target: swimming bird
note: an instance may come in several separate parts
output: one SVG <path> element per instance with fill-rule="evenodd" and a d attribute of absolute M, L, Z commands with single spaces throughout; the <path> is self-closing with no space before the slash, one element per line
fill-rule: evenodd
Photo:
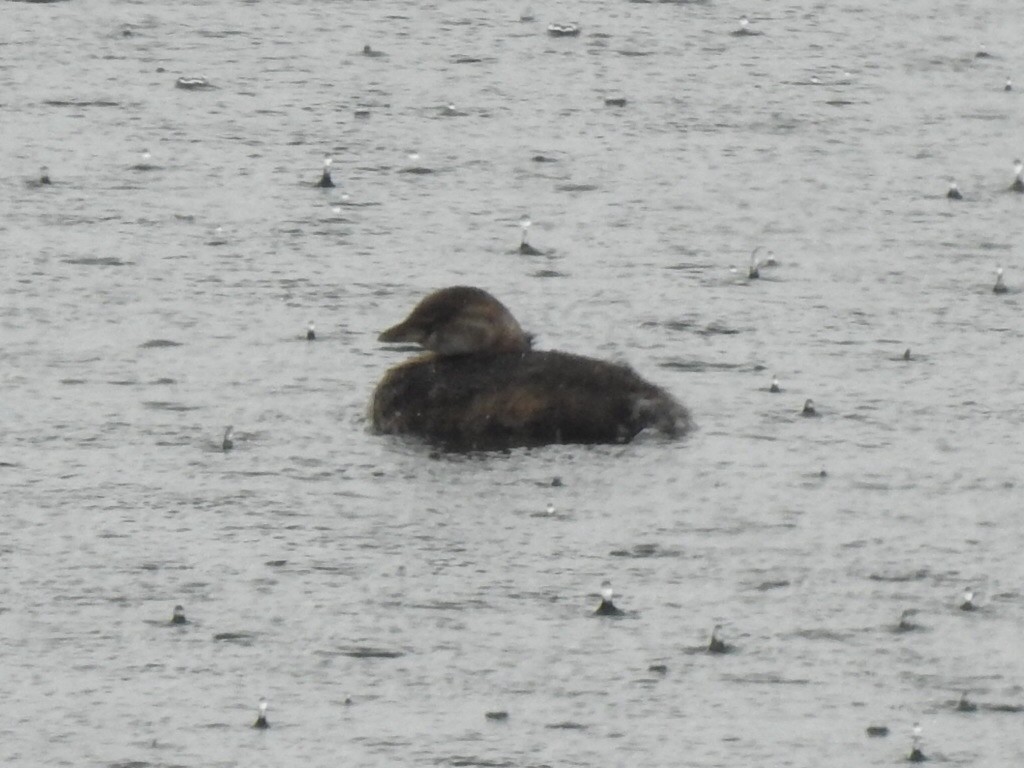
<path fill-rule="evenodd" d="M 45 166 L 40 169 L 39 185 L 51 185 L 52 183 L 49 173 L 48 168 Z"/>
<path fill-rule="evenodd" d="M 997 277 L 992 289 L 994 294 L 1004 294 L 1008 292 L 1008 288 L 1003 281 L 1003 270 L 1000 266 L 997 270 Z"/>
<path fill-rule="evenodd" d="M 316 339 L 315 327 L 313 322 L 311 320 L 308 324 L 306 334 L 306 338 L 308 341 L 312 341 Z"/>
<path fill-rule="evenodd" d="M 906 349 L 902 357 L 903 361 L 910 361 L 911 359 L 911 353 L 910 348 L 906 348 Z"/>
<path fill-rule="evenodd" d="M 520 254 L 527 255 L 542 255 L 543 252 L 530 245 L 527 241 L 527 233 L 532 224 L 529 215 L 523 215 L 520 220 L 519 225 L 521 229 L 521 242 L 518 250 Z"/>
<path fill-rule="evenodd" d="M 952 181 L 949 186 L 946 196 L 949 199 L 961 200 L 963 197 L 961 192 L 956 182 Z"/>
<path fill-rule="evenodd" d="M 606 106 L 623 107 L 627 104 L 627 99 L 623 97 L 613 97 L 609 98 L 605 98 L 604 103 Z"/>
<path fill-rule="evenodd" d="M 185 614 L 183 606 L 179 604 L 174 606 L 172 616 L 170 623 L 178 625 L 188 623 Z"/>
<path fill-rule="evenodd" d="M 1014 166 L 1015 178 L 1009 189 L 1012 191 L 1020 193 L 1024 193 L 1024 162 L 1018 159 L 1014 161 Z"/>
<path fill-rule="evenodd" d="M 805 402 L 800 415 L 807 417 L 813 417 L 818 416 L 812 399 L 807 399 Z"/>
<path fill-rule="evenodd" d="M 549 502 L 548 503 L 545 511 L 548 516 L 555 514 L 555 507 L 553 503 Z"/>
<path fill-rule="evenodd" d="M 487 291 L 471 286 L 454 286 L 431 293 L 418 304 L 404 321 L 384 331 L 378 340 L 388 343 L 417 343 L 432 353 L 411 359 L 390 369 L 377 386 L 371 402 L 372 425 L 379 433 L 415 435 L 450 450 L 490 450 L 564 443 L 625 443 L 650 426 L 668 436 L 683 436 L 690 428 L 689 412 L 664 390 L 642 379 L 627 366 L 562 352 L 532 350 L 532 340 L 508 309 Z"/>
<path fill-rule="evenodd" d="M 266 717 L 266 713 L 268 704 L 265 698 L 262 698 L 259 703 L 258 710 L 258 716 L 253 725 L 254 728 L 261 729 L 266 729 L 270 727 L 269 723 Z"/>
<path fill-rule="evenodd" d="M 234 447 L 234 443 L 232 439 L 233 430 L 233 426 L 228 426 L 225 431 L 222 443 L 222 450 L 226 452 L 230 450 Z"/>
<path fill-rule="evenodd" d="M 466 116 L 468 113 L 456 109 L 453 103 L 449 103 L 441 108 L 441 115 L 447 117 L 453 117 Z"/>
<path fill-rule="evenodd" d="M 333 188 L 335 185 L 332 179 L 330 171 L 330 167 L 332 163 L 332 159 L 328 157 L 323 160 L 323 169 L 322 174 L 315 186 L 322 188 Z"/>
<path fill-rule="evenodd" d="M 594 611 L 595 615 L 606 616 L 616 616 L 623 615 L 623 611 L 614 605 L 613 600 L 613 590 L 610 581 L 605 580 L 601 586 L 601 592 L 602 598 L 600 604 Z"/>
<path fill-rule="evenodd" d="M 964 592 L 963 602 L 960 604 L 959 609 L 963 611 L 974 611 L 978 608 L 974 601 L 974 591 L 969 587 L 967 587 Z"/>
<path fill-rule="evenodd" d="M 372 49 L 370 45 L 367 44 L 363 46 L 362 53 L 364 56 L 371 57 L 380 57 L 385 55 L 383 52 Z"/>
<path fill-rule="evenodd" d="M 728 652 L 731 648 L 720 637 L 722 630 L 722 625 L 716 624 L 713 629 L 707 649 L 708 652 L 714 654 L 723 654 Z"/>
<path fill-rule="evenodd" d="M 773 375 L 771 383 L 769 387 L 769 392 L 774 393 L 779 393 L 782 391 L 777 377 Z"/>
<path fill-rule="evenodd" d="M 1011 78 L 1008 76 L 1006 79 L 1003 90 L 1009 92 L 1007 91 L 1012 91 L 1013 88 Z"/>

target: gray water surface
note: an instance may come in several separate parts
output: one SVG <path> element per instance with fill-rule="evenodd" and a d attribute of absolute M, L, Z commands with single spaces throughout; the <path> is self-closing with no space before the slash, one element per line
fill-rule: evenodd
<path fill-rule="evenodd" d="M 575 2 L 521 8 L 488 2 L 210 2 L 177 4 L 76 0 L 54 3 L 3 2 L 0 47 L 2 425 L 0 440 L 0 639 L 4 648 L 0 760 L 4 765 L 883 766 L 905 761 L 916 721 L 928 756 L 953 765 L 1016 766 L 1023 753 L 1024 698 L 1022 293 L 1024 196 L 1009 193 L 1013 159 L 1024 154 L 1024 71 L 1019 21 L 1005 3 L 913 0 L 901 3 Z M 435 455 L 425 445 L 369 433 L 365 405 L 382 372 L 408 355 L 375 340 L 430 290 L 458 283 L 492 290 L 544 347 L 624 361 L 690 406 L 699 430 L 678 443 L 645 435 L 628 446 L 561 446 L 483 455 Z M 602 580 L 612 580 L 624 618 L 593 617 Z M 780 263 L 748 281 L 748 254 L 759 245 Z M 718 622 L 735 651 L 718 657 L 702 651 Z M 523 213 L 541 257 L 516 254 Z M 579 38 L 547 37 L 548 22 L 579 21 Z M 176 78 L 202 75 L 213 89 L 176 89 Z M 337 187 L 314 188 L 327 155 Z M 744 12 L 762 36 L 731 36 Z M 264 695 L 271 729 L 250 729 Z M 184 604 L 189 624 L 168 625 L 174 604 Z M 920 630 L 893 631 L 905 608 Z M 957 610 L 969 585 L 981 610 Z M 226 425 L 236 428 L 234 450 L 219 449 Z M 1012 292 L 990 291 L 1000 265 Z M 963 202 L 944 198 L 951 178 L 964 190 Z M 888 725 L 888 738 L 868 738 L 867 725 Z M 954 710 L 965 689 L 978 711 Z M 811 397 L 821 417 L 798 416 Z M 54 184 L 34 185 L 45 164 Z"/>

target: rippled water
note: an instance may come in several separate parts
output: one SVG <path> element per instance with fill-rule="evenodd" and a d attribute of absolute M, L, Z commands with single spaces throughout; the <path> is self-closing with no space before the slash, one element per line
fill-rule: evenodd
<path fill-rule="evenodd" d="M 54 4 L 4 2 L 0 63 L 3 139 L 0 312 L 3 391 L 0 630 L 4 649 L 3 765 L 890 765 L 906 758 L 917 721 L 925 754 L 956 765 L 1012 765 L 1024 758 L 1022 479 L 1021 292 L 991 293 L 997 265 L 1013 290 L 1024 286 L 1020 249 L 1023 197 L 1006 192 L 1021 145 L 1023 76 L 1018 24 L 993 0 L 898 3 L 578 2 L 534 7 L 535 22 L 519 22 L 520 8 L 472 0 L 444 3 L 211 2 L 176 4 L 73 0 Z M 375 340 L 430 289 L 463 282 L 491 289 L 537 337 L 538 345 L 625 361 L 689 405 L 700 429 L 685 441 L 447 456 L 366 430 L 365 403 L 381 373 L 404 356 Z M 603 579 L 613 580 L 625 618 L 592 617 Z M 744 278 L 750 251 L 760 244 L 781 262 L 753 282 Z M 720 657 L 702 651 L 716 622 L 736 651 Z M 524 212 L 540 257 L 515 254 Z M 580 38 L 548 38 L 546 24 L 578 20 Z M 324 156 L 334 157 L 335 190 L 314 189 Z M 260 696 L 268 697 L 270 730 L 251 730 Z M 179 77 L 206 76 L 214 89 L 175 89 Z M 965 586 L 978 591 L 979 612 L 957 610 Z M 743 12 L 762 36 L 730 36 Z M 173 604 L 184 604 L 190 624 L 169 626 Z M 219 450 L 225 425 L 235 425 L 235 450 Z M 805 398 L 814 398 L 820 419 L 797 415 Z M 893 631 L 906 608 L 919 631 Z M 867 725 L 888 725 L 888 738 L 868 738 Z M 954 710 L 965 689 L 979 710 Z M 966 200 L 944 199 L 954 177 Z M 54 184 L 34 185 L 44 164 Z"/>

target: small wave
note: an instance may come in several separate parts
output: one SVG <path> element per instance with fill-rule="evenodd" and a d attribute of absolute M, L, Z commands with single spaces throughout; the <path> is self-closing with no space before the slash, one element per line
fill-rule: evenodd
<path fill-rule="evenodd" d="M 213 640 L 219 642 L 226 642 L 249 646 L 253 644 L 257 637 L 256 633 L 246 632 L 225 632 L 214 634 Z"/>
<path fill-rule="evenodd" d="M 179 77 L 175 82 L 175 87 L 179 89 L 188 90 L 213 90 L 217 87 L 210 83 L 207 78 L 200 76 L 193 76 L 191 77 Z"/>
<path fill-rule="evenodd" d="M 346 656 L 353 658 L 375 658 L 390 659 L 403 657 L 406 652 L 385 649 L 361 646 L 355 646 L 346 648 L 340 648 L 335 651 L 336 654 Z"/>
<path fill-rule="evenodd" d="M 811 680 L 802 678 L 787 678 L 777 675 L 766 673 L 757 673 L 750 675 L 739 676 L 727 675 L 722 679 L 724 679 L 730 682 L 756 684 L 800 685 L 808 685 Z"/>
<path fill-rule="evenodd" d="M 842 642 L 849 639 L 849 634 L 818 628 L 813 629 L 801 630 L 792 633 L 792 636 L 811 640 L 829 640 Z"/>
<path fill-rule="evenodd" d="M 790 581 L 786 580 L 768 580 L 770 581 L 765 581 L 756 586 L 755 589 L 759 591 L 766 591 L 783 588 L 790 586 Z"/>
<path fill-rule="evenodd" d="M 132 265 L 132 262 L 127 262 L 115 257 L 75 257 L 63 259 L 64 263 L 70 264 L 94 266 L 121 266 Z"/>
<path fill-rule="evenodd" d="M 123 105 L 119 102 L 99 99 L 100 100 L 63 100 L 53 99 L 51 100 L 44 100 L 42 103 L 47 106 L 66 107 L 119 107 Z M 40 0 L 13 0 L 11 1 L 32 2 L 40 2 Z"/>
<path fill-rule="evenodd" d="M 556 191 L 565 192 L 585 192 L 594 191 L 600 188 L 595 184 L 563 184 L 556 186 Z"/>
<path fill-rule="evenodd" d="M 143 401 L 142 405 L 148 409 L 169 411 L 174 412 L 186 412 L 200 409 L 196 406 L 189 406 L 179 403 L 163 401 Z"/>
<path fill-rule="evenodd" d="M 248 34 L 246 31 L 240 30 L 232 30 L 218 30 L 214 31 L 208 30 L 201 30 L 198 32 L 198 36 L 213 39 L 217 39 L 234 36 L 242 36 Z"/>
<path fill-rule="evenodd" d="M 660 367 L 674 370 L 692 372 L 703 372 L 715 370 L 722 371 L 730 371 L 742 369 L 745 364 L 731 363 L 714 363 L 697 360 L 671 360 L 660 363 Z"/>
<path fill-rule="evenodd" d="M 655 326 L 660 325 L 665 328 L 672 331 L 688 331 L 693 329 L 696 325 L 693 321 L 683 320 L 670 320 L 662 323 L 650 322 L 641 324 L 645 327 Z"/>
<path fill-rule="evenodd" d="M 139 346 L 142 348 L 161 348 L 182 346 L 181 343 L 165 339 L 154 339 L 145 342 Z"/>
<path fill-rule="evenodd" d="M 723 324 L 715 322 L 708 325 L 704 328 L 698 331 L 699 334 L 704 336 L 727 335 L 736 335 L 741 333 L 740 330 L 728 327 Z"/>
<path fill-rule="evenodd" d="M 923 580 L 930 576 L 930 572 L 926 569 L 919 569 L 913 572 L 892 574 L 880 573 L 871 573 L 868 578 L 873 581 L 886 582 L 893 582 L 897 583 Z"/>
<path fill-rule="evenodd" d="M 997 703 L 986 704 L 980 703 L 977 705 L 979 711 L 987 711 L 1001 713 L 1019 713 L 1024 712 L 1024 705 Z"/>
<path fill-rule="evenodd" d="M 655 557 L 678 557 L 682 555 L 681 550 L 669 548 L 665 549 L 656 544 L 638 544 L 629 549 L 612 550 L 609 554 L 615 557 L 625 557 L 641 559 Z"/>

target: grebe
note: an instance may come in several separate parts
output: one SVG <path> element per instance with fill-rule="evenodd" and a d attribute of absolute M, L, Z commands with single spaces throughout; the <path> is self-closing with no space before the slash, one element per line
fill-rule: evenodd
<path fill-rule="evenodd" d="M 371 424 L 379 433 L 415 435 L 453 450 L 487 450 L 566 443 L 626 443 L 641 431 L 650 426 L 671 437 L 685 434 L 690 427 L 689 412 L 662 388 L 647 382 L 626 366 L 562 352 L 531 350 L 531 338 L 504 305 L 489 293 L 476 287 L 456 286 L 436 291 L 421 301 L 404 321 L 382 332 L 379 341 L 417 343 L 430 353 L 399 364 L 387 372 L 372 395 Z"/>

